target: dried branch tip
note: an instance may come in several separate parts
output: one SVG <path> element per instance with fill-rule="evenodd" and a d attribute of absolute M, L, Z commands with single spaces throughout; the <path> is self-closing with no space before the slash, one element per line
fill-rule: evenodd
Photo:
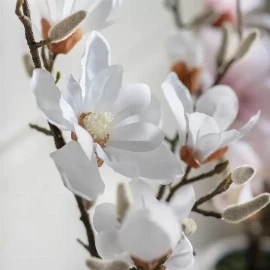
<path fill-rule="evenodd" d="M 235 60 L 239 60 L 245 56 L 250 50 L 255 43 L 259 37 L 260 35 L 258 30 L 256 30 L 252 32 L 245 38 L 243 40 L 239 46 L 235 54 L 234 58 Z"/>
<path fill-rule="evenodd" d="M 86 265 L 92 270 L 129 270 L 129 266 L 126 262 L 118 260 L 112 261 L 105 261 L 100 259 L 94 258 L 92 258 L 86 261 Z"/>
<path fill-rule="evenodd" d="M 229 223 L 239 223 L 246 220 L 250 217 L 255 214 L 261 210 L 270 203 L 270 195 L 269 193 L 266 193 L 259 195 L 253 199 L 245 203 L 231 206 L 227 207 L 223 213 L 222 216 L 225 221 Z"/>
<path fill-rule="evenodd" d="M 48 35 L 50 41 L 56 43 L 64 40 L 74 33 L 77 29 L 87 17 L 87 12 L 85 11 L 79 11 L 64 19 L 52 27 L 49 32 Z"/>
<path fill-rule="evenodd" d="M 121 221 L 122 221 L 126 214 L 132 202 L 130 193 L 126 186 L 122 183 L 120 183 L 117 188 L 117 204 L 116 202 L 117 208 L 117 218 Z"/>
<path fill-rule="evenodd" d="M 244 165 L 236 168 L 232 173 L 232 181 L 237 185 L 242 185 L 251 180 L 254 176 L 256 172 L 255 168 L 249 165 Z"/>
<path fill-rule="evenodd" d="M 183 218 L 181 221 L 185 235 L 190 235 L 196 232 L 197 228 L 196 222 L 193 219 L 189 218 Z"/>

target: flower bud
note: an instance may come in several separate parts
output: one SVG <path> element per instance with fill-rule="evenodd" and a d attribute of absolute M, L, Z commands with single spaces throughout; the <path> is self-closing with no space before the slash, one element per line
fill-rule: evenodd
<path fill-rule="evenodd" d="M 236 168 L 232 173 L 232 181 L 237 185 L 242 185 L 251 180 L 254 176 L 256 172 L 256 171 L 252 166 L 248 165 L 244 165 Z"/>
<path fill-rule="evenodd" d="M 226 208 L 222 215 L 223 219 L 229 223 L 239 223 L 247 219 L 261 210 L 270 203 L 270 195 L 269 193 L 265 193 L 260 195 L 259 195 L 253 199 L 245 203 L 236 205 L 233 205 Z"/>
<path fill-rule="evenodd" d="M 118 185 L 117 192 L 117 204 L 116 202 L 117 208 L 117 217 L 119 221 L 122 221 L 126 214 L 131 204 L 131 197 L 127 188 L 123 183 L 121 183 Z"/>
<path fill-rule="evenodd" d="M 190 235 L 196 232 L 197 228 L 196 222 L 192 219 L 190 218 L 183 218 L 181 221 L 181 222 L 183 226 L 183 230 L 185 234 L 186 235 Z"/>
<path fill-rule="evenodd" d="M 95 258 L 91 258 L 86 261 L 86 265 L 92 270 L 129 270 L 129 266 L 126 262 L 118 260 L 112 261 L 107 261 Z"/>

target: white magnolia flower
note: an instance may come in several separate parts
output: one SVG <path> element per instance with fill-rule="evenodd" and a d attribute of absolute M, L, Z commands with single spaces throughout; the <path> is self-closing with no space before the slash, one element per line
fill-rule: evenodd
<path fill-rule="evenodd" d="M 258 120 L 260 115 L 260 111 L 249 120 L 243 127 L 238 130 L 235 129 L 227 130 L 235 119 L 238 113 L 238 100 L 236 95 L 230 87 L 222 85 L 215 86 L 209 89 L 201 96 L 200 96 L 195 105 L 188 90 L 181 82 L 173 72 L 162 85 L 163 92 L 176 119 L 180 139 L 181 157 L 185 162 L 191 166 L 196 168 L 200 167 L 203 163 L 218 159 L 227 151 L 227 146 L 232 143 L 240 139 L 251 130 Z"/>
<path fill-rule="evenodd" d="M 32 3 L 35 4 L 39 12 L 37 12 L 38 16 L 33 15 L 33 20 L 35 27 L 42 34 L 43 38 L 47 38 L 50 28 L 60 21 L 71 15 L 78 11 L 82 10 L 86 11 L 88 15 L 81 26 L 77 29 L 75 33 L 71 36 L 65 40 L 58 43 L 53 43 L 48 46 L 51 51 L 56 54 L 63 53 L 68 53 L 83 36 L 84 34 L 89 33 L 94 30 L 99 30 L 109 25 L 113 22 L 113 16 L 115 12 L 120 6 L 122 0 L 50 0 L 32 0 Z"/>
<path fill-rule="evenodd" d="M 202 61 L 203 56 L 202 51 L 201 43 L 197 35 L 195 35 L 192 31 L 184 29 L 186 30 L 180 30 L 175 33 L 169 38 L 168 42 L 167 47 L 169 58 L 171 65 L 171 70 L 176 73 L 178 77 L 189 90 L 191 93 L 195 93 L 199 89 L 201 71 Z"/>
<path fill-rule="evenodd" d="M 177 270 L 188 269 L 193 265 L 194 259 L 192 246 L 182 231 L 180 219 L 188 216 L 195 202 L 195 194 L 192 185 L 185 186 L 177 192 L 169 203 L 159 202 L 155 197 L 153 190 L 148 184 L 141 180 L 133 180 L 130 185 L 132 195 L 133 203 L 121 223 L 117 218 L 116 213 L 116 205 L 109 203 L 104 203 L 97 206 L 95 212 L 93 220 L 94 226 L 98 233 L 96 240 L 97 249 L 102 258 L 107 259 L 123 259 L 127 261 L 132 265 L 143 266 L 143 269 L 154 269 L 157 265 L 162 265 L 164 269 Z"/>
<path fill-rule="evenodd" d="M 91 199 L 97 193 L 96 188 L 90 185 L 86 188 L 89 182 L 100 178 L 97 166 L 101 166 L 104 162 L 117 172 L 133 179 L 140 177 L 157 179 L 162 184 L 171 183 L 183 173 L 182 167 L 168 148 L 163 144 L 164 134 L 158 126 L 161 114 L 156 100 L 152 98 L 149 87 L 143 83 L 122 85 L 122 78 L 123 68 L 119 65 L 110 65 L 110 49 L 106 40 L 98 32 L 93 32 L 88 40 L 86 52 L 82 60 L 83 71 L 79 85 L 70 74 L 65 89 L 61 92 L 54 82 L 53 76 L 48 72 L 42 69 L 35 69 L 31 83 L 37 102 L 38 107 L 52 124 L 65 131 L 70 131 L 73 141 L 51 155 L 64 178 L 67 186 L 80 195 Z M 81 159 L 87 157 L 91 164 L 87 170 L 86 161 L 80 162 L 79 155 Z"/>

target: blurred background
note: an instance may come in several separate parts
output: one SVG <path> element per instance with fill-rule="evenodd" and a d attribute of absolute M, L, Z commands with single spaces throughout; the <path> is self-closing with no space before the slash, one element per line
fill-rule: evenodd
<path fill-rule="evenodd" d="M 0 118 L 0 145 L 1 149 L 0 188 L 0 266 L 1 270 L 15 270 L 19 269 L 36 270 L 63 270 L 86 269 L 84 262 L 88 255 L 76 241 L 77 238 L 85 239 L 83 226 L 78 219 L 79 213 L 73 196 L 63 185 L 49 154 L 55 150 L 53 139 L 30 129 L 27 124 L 32 123 L 46 126 L 46 122 L 37 110 L 34 97 L 29 86 L 29 78 L 22 63 L 23 54 L 28 51 L 24 37 L 23 27 L 14 13 L 15 0 L 1 0 L 0 6 L 1 18 L 1 26 L 0 61 L 1 66 L 0 79 Z M 158 97 L 164 106 L 164 129 L 167 134 L 173 136 L 174 123 L 162 97 L 160 85 L 165 78 L 170 68 L 165 47 L 166 41 L 169 35 L 175 28 L 172 16 L 164 6 L 162 0 L 123 0 L 123 4 L 118 13 L 118 18 L 116 23 L 102 32 L 108 40 L 112 49 L 113 63 L 121 63 L 124 67 L 124 81 L 129 82 L 144 82 L 150 86 L 154 95 Z M 232 226 L 213 219 L 207 219 L 197 215 L 193 215 L 198 224 L 198 230 L 191 238 L 198 260 L 204 250 L 209 250 L 209 245 L 218 239 L 233 235 L 239 235 L 240 226 Z M 78 79 L 80 68 L 80 59 L 85 47 L 84 42 L 79 42 L 67 57 L 59 56 L 54 70 L 61 71 L 63 79 L 70 72 Z M 124 180 L 123 176 L 114 173 L 103 165 L 102 172 L 108 188 L 102 199 L 109 201 L 114 199 L 114 189 L 117 182 Z M 183 4 L 183 12 L 185 21 L 195 15 L 203 9 L 203 0 L 185 0 Z M 209 187 L 205 182 L 196 186 L 198 194 L 203 193 Z"/>

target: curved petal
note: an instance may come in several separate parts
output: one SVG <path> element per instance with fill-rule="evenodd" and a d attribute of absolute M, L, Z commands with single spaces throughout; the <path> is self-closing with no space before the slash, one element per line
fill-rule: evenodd
<path fill-rule="evenodd" d="M 179 135 L 179 140 L 180 146 L 184 145 L 185 144 L 186 136 L 187 125 L 185 117 L 185 112 L 186 108 L 183 107 L 185 106 L 189 107 L 190 105 L 189 101 L 187 98 L 187 103 L 185 104 L 179 99 L 177 91 L 182 93 L 185 91 L 177 77 L 176 74 L 172 73 L 167 77 L 167 79 L 162 85 L 162 87 L 163 93 L 172 111 L 177 123 L 177 127 Z"/>
<path fill-rule="evenodd" d="M 131 124 L 137 122 L 146 122 L 151 123 L 155 125 L 160 127 L 161 126 L 162 116 L 162 111 L 161 106 L 159 101 L 156 97 L 152 96 L 151 101 L 148 107 L 144 110 L 138 114 L 131 116 L 118 123 L 117 126 L 121 126 Z"/>
<path fill-rule="evenodd" d="M 171 206 L 179 220 L 183 218 L 188 217 L 194 204 L 196 200 L 196 197 L 194 189 L 192 185 L 190 184 L 191 185 L 186 185 L 180 188 L 174 195 L 170 201 L 169 204 Z"/>
<path fill-rule="evenodd" d="M 91 160 L 88 159 L 81 147 L 77 142 L 72 141 L 60 149 L 50 154 L 50 155 L 62 177 L 64 183 L 67 188 L 71 190 L 74 194 L 91 201 L 96 199 L 99 194 L 103 193 L 105 186 L 100 176 L 95 155 L 92 154 Z"/>
<path fill-rule="evenodd" d="M 134 205 L 141 207 L 144 205 L 148 205 L 153 203 L 157 203 L 158 201 L 155 196 L 153 189 L 144 181 L 142 180 L 132 180 L 129 184 L 130 189 L 132 194 L 132 198 L 134 202 Z"/>
<path fill-rule="evenodd" d="M 93 151 L 93 140 L 90 134 L 84 128 L 77 124 L 74 124 L 75 134 L 76 132 L 77 139 L 83 150 L 85 154 L 89 159 L 90 160 L 92 159 Z"/>
<path fill-rule="evenodd" d="M 131 255 L 146 262 L 150 262 L 167 254 L 171 249 L 175 247 L 180 237 L 180 228 L 179 223 L 170 207 L 164 204 L 158 203 L 146 206 L 146 209 L 131 209 L 128 213 L 124 220 L 119 233 L 119 238 L 122 245 Z"/>
<path fill-rule="evenodd" d="M 86 91 L 92 79 L 99 74 L 102 70 L 107 69 L 111 62 L 111 58 L 110 47 L 107 41 L 99 32 L 93 31 L 87 40 L 86 45 L 86 50 L 81 60 L 82 72 L 80 82 L 80 84 L 83 90 Z"/>
<path fill-rule="evenodd" d="M 87 113 L 90 112 L 97 111 L 99 112 L 110 111 L 111 106 L 118 97 L 122 82 L 123 69 L 121 65 L 113 65 L 102 71 L 96 76 L 93 79 L 88 87 L 87 87 L 83 105 L 83 112 Z"/>
<path fill-rule="evenodd" d="M 95 211 L 93 218 L 93 223 L 95 230 L 99 233 L 103 231 L 110 231 L 118 228 L 120 225 L 116 217 L 116 205 L 111 203 L 103 203 L 96 206 Z"/>
<path fill-rule="evenodd" d="M 119 240 L 119 234 L 117 230 L 113 230 L 109 231 L 104 231 L 99 233 L 96 237 L 96 247 L 99 254 L 103 259 L 110 260 L 121 254 L 125 251 L 122 247 Z"/>
<path fill-rule="evenodd" d="M 218 85 L 213 87 L 208 90 L 202 95 L 198 98 L 196 105 L 196 111 L 202 113 L 206 114 L 212 117 L 216 121 L 219 126 L 221 131 L 225 131 L 233 122 L 238 114 L 239 104 L 237 96 L 233 90 L 233 89 L 228 86 L 224 85 Z"/>
<path fill-rule="evenodd" d="M 172 255 L 164 264 L 165 267 L 169 269 L 175 269 L 180 270 L 189 269 L 193 266 L 194 262 L 194 258 L 192 245 L 191 244 L 187 238 L 183 235 L 183 238 L 181 239 L 179 243 L 174 250 Z"/>
<path fill-rule="evenodd" d="M 173 182 L 183 175 L 183 171 L 182 164 L 177 160 L 175 156 L 163 142 L 159 147 L 151 151 L 145 152 L 132 152 L 114 148 L 110 147 L 106 148 L 106 152 L 108 152 L 119 162 L 127 162 L 137 167 L 138 169 L 139 176 L 146 178 L 152 179 L 162 184 L 168 184 Z"/>
<path fill-rule="evenodd" d="M 109 22 L 110 16 L 113 11 L 118 7 L 118 3 L 116 6 L 114 0 L 100 0 L 97 4 L 93 9 L 89 11 L 86 21 L 83 26 L 83 31 L 85 32 L 89 32 L 93 30 L 94 29 L 98 30 L 105 27 Z"/>
<path fill-rule="evenodd" d="M 122 86 L 121 90 L 120 91 L 118 99 L 117 99 L 112 108 L 112 113 L 115 114 L 115 120 L 114 120 L 116 123 L 121 121 L 133 115 L 135 115 L 146 109 L 150 105 L 151 99 L 151 92 L 149 86 L 145 84 L 139 83 L 135 84 L 129 84 Z"/>
<path fill-rule="evenodd" d="M 138 179 L 140 174 L 140 169 L 139 169 L 138 165 L 128 158 L 120 158 L 116 156 L 115 158 L 114 153 L 114 152 L 110 150 L 115 148 L 107 148 L 103 150 L 99 145 L 96 145 L 96 151 L 98 156 L 109 166 L 116 172 L 121 174 L 132 179 Z"/>
<path fill-rule="evenodd" d="M 60 105 L 61 93 L 54 81 L 53 76 L 49 72 L 42 69 L 34 69 L 31 81 L 31 87 L 33 90 L 37 101 L 37 105 L 49 122 L 55 125 L 59 128 L 63 130 L 69 130 L 69 131 L 73 130 L 73 125 L 67 120 L 63 117 L 63 113 Z M 74 114 L 74 118 L 76 118 L 75 113 Z"/>
<path fill-rule="evenodd" d="M 76 116 L 78 118 L 81 112 L 82 108 L 82 90 L 80 86 L 77 82 L 72 75 L 69 75 L 66 87 L 62 92 L 63 97 L 66 101 L 72 108 L 73 109 Z"/>
<path fill-rule="evenodd" d="M 217 150 L 221 139 L 221 134 L 219 133 L 212 134 L 214 133 L 205 135 L 199 139 L 196 145 L 196 147 L 195 154 L 199 161 L 200 161 L 201 164 L 206 158 Z"/>
<path fill-rule="evenodd" d="M 240 134 L 237 130 L 233 129 L 232 130 L 226 131 L 221 133 L 221 138 L 220 143 L 218 147 L 218 148 L 222 148 L 226 146 L 227 146 L 238 138 Z"/>
<path fill-rule="evenodd" d="M 161 129 L 154 125 L 150 123 L 143 123 L 137 122 L 139 123 L 128 124 L 130 125 L 120 126 L 115 128 L 111 130 L 110 135 L 110 139 L 106 146 L 111 147 L 119 148 L 125 150 L 137 152 L 144 152 L 152 150 L 159 146 L 163 142 L 165 135 Z"/>

